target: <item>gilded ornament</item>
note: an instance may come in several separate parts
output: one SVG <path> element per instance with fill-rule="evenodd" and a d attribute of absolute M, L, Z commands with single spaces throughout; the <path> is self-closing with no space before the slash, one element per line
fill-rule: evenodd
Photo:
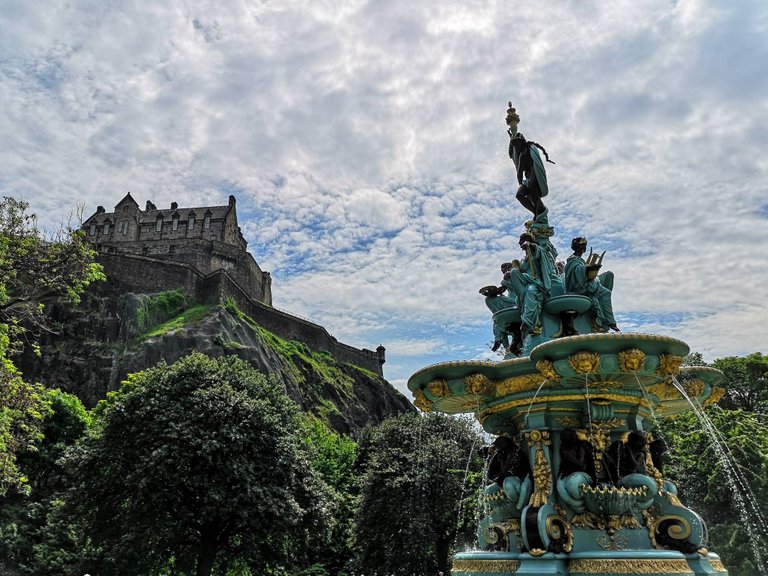
<path fill-rule="evenodd" d="M 528 391 L 536 390 L 539 386 L 543 384 L 542 376 L 537 374 L 526 374 L 505 379 L 496 384 L 496 389 L 497 395 L 502 396 Z"/>
<path fill-rule="evenodd" d="M 583 351 L 570 356 L 568 359 L 570 365 L 574 371 L 580 374 L 589 374 L 598 372 L 600 368 L 600 354 Z"/>
<path fill-rule="evenodd" d="M 588 574 L 613 574 L 617 575 L 626 574 L 636 575 L 647 574 L 685 574 L 693 576 L 693 572 L 685 559 L 575 559 L 569 561 L 568 566 L 569 573 Z"/>
<path fill-rule="evenodd" d="M 552 362 L 548 360 L 542 360 L 536 363 L 536 367 L 539 371 L 546 379 L 551 380 L 556 382 L 560 380 L 561 376 L 557 373 Z"/>
<path fill-rule="evenodd" d="M 565 517 L 557 516 L 548 516 L 546 520 L 545 527 L 547 534 L 551 539 L 553 544 L 560 547 L 562 552 L 569 553 L 573 550 L 573 532 L 570 524 Z M 557 510 L 559 515 L 561 510 Z"/>
<path fill-rule="evenodd" d="M 533 446 L 535 450 L 534 460 L 534 464 L 532 468 L 532 474 L 534 482 L 534 491 L 530 498 L 529 505 L 536 507 L 540 507 L 547 504 L 552 487 L 552 473 L 550 463 L 545 453 L 545 447 L 551 445 L 548 431 L 532 430 L 526 434 L 529 446 Z"/>
<path fill-rule="evenodd" d="M 432 412 L 432 402 L 429 401 L 424 394 L 423 390 L 418 389 L 413 393 L 414 397 L 414 405 L 418 408 L 424 412 Z"/>
<path fill-rule="evenodd" d="M 712 567 L 715 571 L 727 573 L 727 570 L 721 561 L 722 560 L 716 559 L 711 559 L 710 563 Z"/>
<path fill-rule="evenodd" d="M 490 559 L 486 560 L 466 559 L 454 559 L 452 564 L 451 573 L 455 575 L 463 573 L 490 573 L 514 573 L 518 571 L 520 567 L 520 560 L 498 560 Z"/>
<path fill-rule="evenodd" d="M 618 534 L 613 533 L 611 534 L 603 534 L 596 538 L 596 542 L 602 549 L 614 551 L 622 550 L 626 549 L 629 543 L 628 537 L 620 533 Z"/>
<path fill-rule="evenodd" d="M 703 405 L 708 405 L 717 403 L 723 397 L 725 393 L 725 389 L 720 387 L 715 387 L 712 391 L 711 395 L 704 401 Z"/>
<path fill-rule="evenodd" d="M 428 384 L 427 387 L 430 393 L 434 396 L 438 398 L 443 398 L 450 395 L 451 393 L 450 389 L 446 380 L 442 379 L 435 379 Z"/>
<path fill-rule="evenodd" d="M 482 395 L 487 394 L 490 382 L 490 380 L 484 375 L 477 373 L 466 376 L 464 379 L 466 393 Z"/>
<path fill-rule="evenodd" d="M 696 379 L 687 380 L 683 383 L 683 387 L 688 397 L 692 399 L 697 398 L 702 395 L 705 389 L 705 384 L 701 379 L 695 378 Z"/>
<path fill-rule="evenodd" d="M 664 522 L 671 521 L 675 523 L 669 524 L 665 534 L 675 540 L 686 540 L 692 533 L 692 529 L 690 523 L 683 517 L 675 515 L 669 515 L 657 516 L 650 514 L 644 514 L 651 542 L 655 548 L 664 549 L 664 547 L 657 542 L 656 537 L 659 532 L 659 525 Z"/>
<path fill-rule="evenodd" d="M 581 418 L 577 418 L 569 416 L 563 416 L 561 417 L 556 417 L 555 421 L 564 428 L 572 428 L 577 429 L 581 428 L 582 422 Z"/>
<path fill-rule="evenodd" d="M 645 363 L 646 354 L 640 350 L 635 348 L 619 352 L 618 357 L 619 368 L 623 372 L 636 372 L 642 369 Z"/>
<path fill-rule="evenodd" d="M 672 381 L 668 379 L 660 383 L 648 387 L 646 391 L 663 401 L 674 400 L 682 400 L 682 395 L 678 389 L 670 382 Z"/>
<path fill-rule="evenodd" d="M 661 375 L 673 375 L 678 373 L 683 359 L 681 356 L 663 354 L 659 356 L 659 365 L 656 372 Z"/>

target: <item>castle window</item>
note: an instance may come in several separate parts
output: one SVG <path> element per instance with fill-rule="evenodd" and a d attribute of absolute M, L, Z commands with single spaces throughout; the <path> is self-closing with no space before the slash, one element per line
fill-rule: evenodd
<path fill-rule="evenodd" d="M 96 231 L 97 227 L 95 222 L 90 225 L 90 235 L 92 236 L 96 235 Z"/>
<path fill-rule="evenodd" d="M 123 235 L 127 235 L 128 231 L 128 223 L 126 220 L 122 220 L 120 226 L 120 230 Z"/>
<path fill-rule="evenodd" d="M 188 218 L 188 230 L 194 230 L 195 222 L 195 216 L 194 214 L 190 214 Z"/>
<path fill-rule="evenodd" d="M 103 228 L 103 233 L 104 235 L 108 235 L 110 230 L 110 224 L 109 222 L 105 222 Z"/>
<path fill-rule="evenodd" d="M 173 231 L 177 231 L 179 222 L 179 217 L 178 215 L 174 215 L 172 221 L 172 229 Z"/>
<path fill-rule="evenodd" d="M 175 253 L 176 246 L 175 245 L 171 245 L 169 248 L 169 255 L 174 255 Z"/>
<path fill-rule="evenodd" d="M 211 217 L 209 214 L 206 214 L 204 218 L 204 229 L 206 230 L 210 229 Z"/>
<path fill-rule="evenodd" d="M 160 215 L 157 217 L 156 224 L 156 232 L 161 232 L 162 230 L 163 221 L 163 217 L 164 216 Z"/>
<path fill-rule="evenodd" d="M 147 255 L 148 253 L 148 246 L 143 246 L 142 249 L 142 253 L 143 255 Z"/>

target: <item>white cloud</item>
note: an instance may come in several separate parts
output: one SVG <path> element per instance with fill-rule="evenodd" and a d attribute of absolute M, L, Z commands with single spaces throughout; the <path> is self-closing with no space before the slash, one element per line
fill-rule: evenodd
<path fill-rule="evenodd" d="M 77 203 L 112 205 L 128 191 L 161 205 L 223 203 L 234 192 L 244 233 L 262 268 L 272 271 L 275 303 L 321 322 L 341 340 L 370 348 L 381 340 L 389 350 L 387 374 L 402 380 L 421 358 L 424 363 L 483 355 L 491 321 L 476 288 L 498 281 L 498 263 L 518 255 L 516 237 L 528 215 L 514 200 L 516 185 L 503 122 L 507 100 L 512 99 L 522 116 L 521 131 L 547 148 L 556 165 L 549 165 L 551 222 L 558 228 L 554 242 L 565 259 L 571 235 L 587 235 L 596 249 L 607 249 L 606 265 L 616 273 L 615 307 L 631 327 L 667 331 L 654 318 L 680 317 L 674 328 L 695 348 L 714 356 L 751 352 L 768 342 L 765 315 L 758 306 L 764 300 L 768 159 L 759 153 L 768 145 L 768 80 L 762 69 L 768 56 L 765 3 L 628 1 L 507 6 L 499 3 L 325 2 L 155 2 L 151 6 L 77 1 L 39 10 L 14 0 L 0 13 L 0 132 L 0 193 L 24 196 L 49 227 Z M 406 358 L 393 342 L 443 342 L 444 332 L 465 327 L 464 338 Z"/>

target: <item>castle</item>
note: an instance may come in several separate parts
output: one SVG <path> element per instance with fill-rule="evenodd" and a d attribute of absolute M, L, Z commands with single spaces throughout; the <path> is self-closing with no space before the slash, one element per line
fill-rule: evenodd
<path fill-rule="evenodd" d="M 237 221 L 235 196 L 230 196 L 227 206 L 180 208 L 175 201 L 167 209 L 160 209 L 148 200 L 143 211 L 129 192 L 115 207 L 113 212 L 108 212 L 100 205 L 81 227 L 98 252 L 98 261 L 103 265 L 108 279 L 124 292 L 152 293 L 181 287 L 199 303 L 219 303 L 231 297 L 243 311 L 265 328 L 285 339 L 296 339 L 315 349 L 328 352 L 338 361 L 362 367 L 382 376 L 382 366 L 385 360 L 385 349 L 381 345 L 375 351 L 360 349 L 339 342 L 321 326 L 272 306 L 271 279 L 269 272 L 263 271 L 249 252 Z"/>

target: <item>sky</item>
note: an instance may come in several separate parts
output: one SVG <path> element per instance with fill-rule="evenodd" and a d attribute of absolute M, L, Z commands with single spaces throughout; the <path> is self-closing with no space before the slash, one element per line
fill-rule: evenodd
<path fill-rule="evenodd" d="M 683 339 L 706 359 L 768 351 L 768 266 L 768 4 L 763 1 L 632 0 L 552 2 L 445 0 L 439 2 L 335 0 L 195 1 L 3 0 L 0 21 L 0 194 L 28 200 L 43 227 L 54 229 L 78 206 L 87 218 L 101 204 L 109 211 L 129 190 L 141 206 L 150 199 L 159 207 L 222 205 L 235 194 L 241 229 L 260 267 L 271 272 L 274 305 L 318 322 L 342 342 L 363 348 L 387 347 L 385 377 L 403 392 L 409 376 L 426 365 L 450 360 L 493 359 L 491 318 L 477 289 L 500 281 L 499 263 L 520 256 L 517 239 L 529 214 L 515 201 L 516 175 L 507 153 L 506 106 L 511 100 L 521 116 L 519 131 L 546 148 L 555 165 L 547 164 L 550 193 L 546 200 L 560 258 L 566 260 L 572 236 L 586 236 L 597 251 L 607 250 L 603 269 L 615 272 L 613 304 L 622 331 L 656 333 Z"/>

